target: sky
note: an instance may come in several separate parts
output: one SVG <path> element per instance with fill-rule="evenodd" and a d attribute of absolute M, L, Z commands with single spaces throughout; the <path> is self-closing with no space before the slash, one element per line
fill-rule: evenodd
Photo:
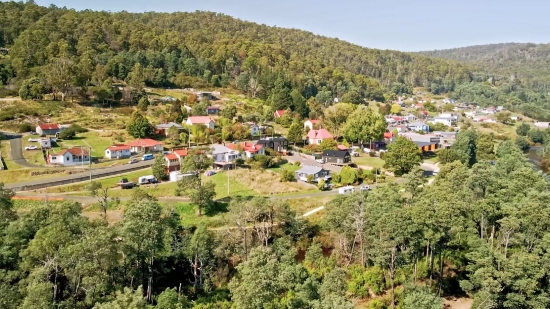
<path fill-rule="evenodd" d="M 198 0 L 34 0 L 37 4 L 47 6 L 53 3 L 59 7 L 73 8 L 77 10 L 90 9 L 95 10 L 141 12 L 149 11 L 166 12 L 187 11 L 191 12 L 197 10 L 223 13 L 240 19 L 273 26 L 301 29 L 329 37 L 334 37 L 366 47 L 407 51 L 433 50 L 484 44 L 511 42 L 550 43 L 550 18 L 546 17 L 550 6 L 549 0 L 337 0 Z"/>

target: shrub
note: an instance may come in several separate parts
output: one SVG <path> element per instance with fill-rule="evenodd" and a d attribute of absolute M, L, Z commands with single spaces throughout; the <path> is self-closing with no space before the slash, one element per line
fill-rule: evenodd
<path fill-rule="evenodd" d="M 88 132 L 88 129 L 84 128 L 77 124 L 73 124 L 69 127 L 72 129 L 77 133 L 83 133 Z"/>
<path fill-rule="evenodd" d="M 340 183 L 341 182 L 341 178 L 340 173 L 337 173 L 335 172 L 331 174 L 332 177 L 332 181 L 336 183 Z"/>
<path fill-rule="evenodd" d="M 59 138 L 64 139 L 69 139 L 69 140 L 75 137 L 76 135 L 76 133 L 74 129 L 70 128 L 64 128 L 66 129 L 62 129 L 59 135 Z"/>
<path fill-rule="evenodd" d="M 299 166 L 302 164 L 300 163 L 302 162 L 298 161 L 294 163 L 294 165 Z"/>
<path fill-rule="evenodd" d="M 317 186 L 319 190 L 323 191 L 327 188 L 325 188 L 326 183 L 325 183 L 324 179 L 320 179 L 322 180 L 319 180 Z"/>
<path fill-rule="evenodd" d="M 18 132 L 21 133 L 29 132 L 33 130 L 30 124 L 26 123 L 25 123 L 18 125 Z"/>
<path fill-rule="evenodd" d="M 307 175 L 306 179 L 308 183 L 313 183 L 314 179 L 314 175 L 310 174 L 308 175 Z"/>
<path fill-rule="evenodd" d="M 295 173 L 291 171 L 286 169 L 282 169 L 281 174 L 280 182 L 291 182 L 296 181 Z"/>

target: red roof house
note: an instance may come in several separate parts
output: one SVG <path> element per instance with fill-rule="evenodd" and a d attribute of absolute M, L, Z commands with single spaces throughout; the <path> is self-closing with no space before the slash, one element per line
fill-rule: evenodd
<path fill-rule="evenodd" d="M 163 151 L 163 144 L 160 142 L 152 139 L 146 138 L 144 139 L 140 139 L 127 143 L 126 145 L 131 147 L 131 151 L 132 153 L 147 152 L 158 152 Z"/>
<path fill-rule="evenodd" d="M 274 112 L 274 116 L 275 118 L 279 118 L 283 116 L 285 112 L 285 110 L 278 110 Z"/>
<path fill-rule="evenodd" d="M 43 124 L 39 124 L 36 128 L 36 132 L 40 135 L 54 135 L 62 130 L 62 128 L 59 124 L 49 123 L 45 123 Z"/>
<path fill-rule="evenodd" d="M 209 129 L 213 130 L 215 126 L 215 121 L 211 118 L 208 116 L 191 116 L 186 120 L 187 125 L 204 125 L 208 127 Z"/>
<path fill-rule="evenodd" d="M 179 158 L 175 153 L 165 154 L 164 158 L 166 162 L 166 172 L 169 173 L 175 171 L 179 171 L 181 168 L 181 163 Z"/>
<path fill-rule="evenodd" d="M 242 149 L 245 153 L 247 158 L 251 158 L 255 156 L 256 155 L 264 155 L 265 153 L 265 148 L 260 144 L 255 144 L 248 142 L 241 142 L 243 143 L 235 144 L 231 143 L 226 145 L 229 149 L 235 150 Z"/>
<path fill-rule="evenodd" d="M 113 145 L 105 149 L 105 158 L 112 159 L 114 159 L 127 158 L 131 156 L 131 146 L 127 145 L 119 144 L 117 145 Z"/>
<path fill-rule="evenodd" d="M 325 129 L 321 129 L 317 130 L 310 130 L 307 135 L 309 142 L 309 144 L 319 144 L 325 139 L 333 138 L 332 134 Z"/>
<path fill-rule="evenodd" d="M 311 120 L 306 120 L 304 123 L 304 129 L 306 128 L 310 128 L 308 129 L 313 130 L 315 126 L 319 125 L 322 122 L 319 120 L 313 120 L 309 119 Z"/>

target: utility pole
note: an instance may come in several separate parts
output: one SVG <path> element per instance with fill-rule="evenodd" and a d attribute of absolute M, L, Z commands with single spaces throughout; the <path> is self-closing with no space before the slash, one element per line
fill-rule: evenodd
<path fill-rule="evenodd" d="M 91 154 L 91 150 L 92 150 L 90 146 L 89 149 L 89 168 L 90 184 L 92 181 L 92 167 Z"/>
<path fill-rule="evenodd" d="M 227 173 L 227 194 L 229 198 L 230 195 L 230 184 L 229 171 L 231 170 L 228 170 Z"/>

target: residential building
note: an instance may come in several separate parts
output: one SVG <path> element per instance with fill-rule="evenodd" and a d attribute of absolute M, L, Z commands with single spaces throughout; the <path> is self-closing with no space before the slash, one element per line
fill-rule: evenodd
<path fill-rule="evenodd" d="M 90 163 L 90 156 L 88 150 L 84 148 L 70 148 L 61 150 L 59 153 L 53 154 L 49 153 L 47 156 L 47 163 L 53 165 L 73 166 L 76 165 L 85 165 Z"/>
<path fill-rule="evenodd" d="M 550 126 L 550 122 L 536 122 L 535 121 L 534 126 L 538 128 L 544 128 L 542 129 L 549 128 Z"/>
<path fill-rule="evenodd" d="M 166 154 L 164 157 L 166 164 L 166 172 L 169 173 L 175 171 L 179 171 L 181 168 L 181 163 L 178 156 L 177 155 L 173 153 L 168 153 L 170 154 Z"/>
<path fill-rule="evenodd" d="M 522 117 L 518 116 L 511 116 L 510 119 L 514 121 L 518 121 L 522 120 Z"/>
<path fill-rule="evenodd" d="M 174 127 L 179 131 L 183 131 L 184 129 L 184 127 L 176 123 L 172 122 L 167 122 L 169 123 L 160 124 L 155 127 L 155 133 L 161 135 L 168 136 L 168 131 L 169 133 L 170 128 Z"/>
<path fill-rule="evenodd" d="M 325 129 L 321 129 L 317 130 L 310 130 L 307 135 L 308 141 L 310 145 L 317 144 L 321 144 L 321 142 L 325 139 L 329 139 L 333 138 L 332 134 L 331 134 Z"/>
<path fill-rule="evenodd" d="M 182 106 L 186 109 L 187 113 L 187 114 L 191 114 L 192 112 L 192 107 L 191 107 L 187 105 Z"/>
<path fill-rule="evenodd" d="M 437 116 L 432 119 L 431 122 L 435 123 L 439 123 L 443 124 L 447 126 L 455 126 L 457 123 L 457 118 L 456 118 L 452 116 L 443 116 L 439 115 L 441 116 Z"/>
<path fill-rule="evenodd" d="M 181 149 L 179 150 L 174 150 L 173 152 L 178 158 L 180 162 L 181 165 L 183 161 L 183 159 L 187 156 L 188 152 L 187 149 Z"/>
<path fill-rule="evenodd" d="M 420 134 L 411 132 L 409 133 L 404 133 L 398 134 L 414 142 L 418 146 L 420 151 L 423 152 L 432 151 L 439 148 L 442 137 L 441 131 L 439 134 Z M 454 133 L 453 131 L 448 133 Z"/>
<path fill-rule="evenodd" d="M 313 130 L 317 127 L 316 126 L 320 125 L 321 121 L 319 120 L 313 120 L 309 119 L 311 120 L 306 120 L 304 123 L 304 131 L 307 128 L 309 128 L 309 130 Z"/>
<path fill-rule="evenodd" d="M 235 162 L 236 160 L 241 158 L 241 154 L 237 151 L 230 148 L 224 145 L 218 144 L 211 145 L 214 149 L 212 153 L 212 157 L 214 161 L 214 164 L 223 167 L 224 169 L 227 167 L 231 168 L 231 167 Z"/>
<path fill-rule="evenodd" d="M 141 139 L 135 140 L 126 144 L 126 145 L 131 147 L 131 153 L 142 153 L 155 152 L 159 152 L 164 150 L 163 145 L 161 142 L 151 139 L 147 138 L 145 139 Z"/>
<path fill-rule="evenodd" d="M 42 137 L 38 139 L 39 144 L 42 149 L 48 149 L 52 147 L 51 142 L 52 142 L 50 138 L 48 137 Z"/>
<path fill-rule="evenodd" d="M 260 126 L 253 122 L 246 122 L 245 125 L 247 125 L 249 127 L 251 135 L 253 136 L 257 136 L 261 134 Z"/>
<path fill-rule="evenodd" d="M 207 114 L 211 115 L 215 115 L 219 113 L 220 111 L 220 107 L 216 106 L 210 106 L 208 107 L 207 108 Z"/>
<path fill-rule="evenodd" d="M 303 181 L 307 181 L 309 175 L 312 175 L 312 180 L 313 182 L 317 182 L 330 174 L 329 171 L 325 170 L 321 167 L 315 166 L 310 166 L 304 165 L 301 169 L 295 172 L 296 174 L 296 179 L 299 180 Z"/>
<path fill-rule="evenodd" d="M 411 122 L 413 123 L 406 124 L 407 129 L 414 131 L 418 131 L 429 132 L 430 128 L 428 124 L 421 122 Z"/>
<path fill-rule="evenodd" d="M 215 125 L 215 121 L 208 116 L 190 116 L 192 117 L 188 117 L 187 122 L 186 120 L 187 125 L 204 125 L 208 128 L 212 130 L 214 129 Z"/>
<path fill-rule="evenodd" d="M 247 158 L 252 158 L 256 155 L 265 155 L 265 148 L 260 144 L 254 144 L 250 142 L 241 142 L 243 143 L 236 144 L 230 143 L 232 144 L 227 144 L 227 147 L 233 150 L 240 151 L 242 150 Z"/>
<path fill-rule="evenodd" d="M 271 138 L 261 139 L 256 143 L 261 145 L 265 148 L 269 148 L 277 152 L 281 153 L 285 153 L 288 149 L 288 141 L 286 138 L 282 137 L 278 137 L 274 138 Z"/>
<path fill-rule="evenodd" d="M 206 98 L 210 100 L 213 100 L 214 98 L 213 93 L 211 92 L 197 92 L 196 95 L 197 95 L 197 99 L 198 101 L 202 101 L 205 97 Z"/>
<path fill-rule="evenodd" d="M 329 163 L 339 165 L 345 165 L 351 163 L 351 157 L 350 153 L 346 150 L 324 150 L 322 155 L 322 159 L 325 163 Z"/>
<path fill-rule="evenodd" d="M 276 110 L 274 113 L 274 117 L 277 118 L 279 118 L 283 116 L 285 112 L 285 110 Z"/>
<path fill-rule="evenodd" d="M 409 114 L 403 117 L 404 119 L 405 120 L 409 122 L 412 122 L 417 120 L 417 117 L 416 116 L 412 114 Z"/>
<path fill-rule="evenodd" d="M 40 135 L 55 135 L 60 132 L 61 132 L 62 128 L 59 124 L 50 123 L 46 123 L 44 124 L 39 124 L 36 128 L 36 132 Z"/>
<path fill-rule="evenodd" d="M 113 159 L 128 158 L 131 156 L 131 146 L 127 145 L 120 144 L 118 145 L 113 145 L 105 149 L 105 158 L 109 159 Z"/>

